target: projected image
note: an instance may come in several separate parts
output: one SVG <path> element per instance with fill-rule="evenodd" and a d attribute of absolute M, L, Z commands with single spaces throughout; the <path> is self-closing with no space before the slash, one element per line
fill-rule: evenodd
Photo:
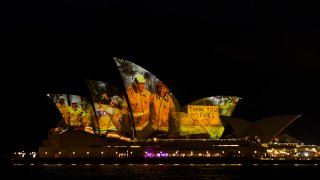
<path fill-rule="evenodd" d="M 57 125 L 57 126 L 52 130 L 57 132 L 55 133 L 60 133 L 64 130 L 70 127 L 72 127 L 79 130 L 83 130 L 92 133 L 94 133 L 93 129 L 96 117 L 95 116 L 92 106 L 87 98 L 80 96 L 76 95 L 60 94 L 48 94 L 48 95 L 53 101 L 58 109 L 60 113 L 62 118 Z"/>
<path fill-rule="evenodd" d="M 103 136 L 119 138 L 123 136 L 130 137 L 132 136 L 132 124 L 130 121 L 130 115 L 128 110 L 128 106 L 124 95 L 122 91 L 114 86 L 101 81 L 87 80 L 86 82 L 90 91 L 94 104 L 95 111 L 97 116 L 96 133 Z"/>
<path fill-rule="evenodd" d="M 178 124 L 176 115 L 176 111 L 181 108 L 176 99 L 166 85 L 157 78 L 152 74 L 143 68 L 131 62 L 122 59 L 114 58 L 118 67 L 124 83 L 130 104 L 131 109 L 134 120 L 134 125 L 136 132 L 138 138 L 144 138 L 153 137 L 166 138 L 174 136 L 178 131 Z"/>
<path fill-rule="evenodd" d="M 180 134 L 183 136 L 196 137 L 201 135 L 201 137 L 208 137 L 214 139 L 221 138 L 224 128 L 220 120 L 220 115 L 227 116 L 231 116 L 234 110 L 236 105 L 240 98 L 233 96 L 213 96 L 211 97 L 203 98 L 193 102 L 182 108 L 178 115 L 181 129 Z"/>
<path fill-rule="evenodd" d="M 193 138 L 194 138 L 217 139 L 221 137 L 224 130 L 224 128 L 220 120 L 219 115 L 219 108 L 218 106 L 208 105 L 195 105 L 191 104 L 184 107 L 181 112 L 178 113 L 178 117 L 180 124 L 180 135 L 182 136 L 186 136 L 192 139 Z"/>

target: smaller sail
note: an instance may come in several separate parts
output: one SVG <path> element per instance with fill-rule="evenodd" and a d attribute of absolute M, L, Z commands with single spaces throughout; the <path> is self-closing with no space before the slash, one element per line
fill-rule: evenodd
<path fill-rule="evenodd" d="M 185 136 L 193 136 L 197 137 L 199 135 L 203 135 L 200 137 L 207 137 L 213 139 L 217 139 L 221 137 L 224 131 L 224 127 L 221 122 L 220 115 L 227 116 L 231 116 L 233 112 L 236 105 L 240 98 L 235 96 L 213 96 L 211 97 L 203 98 L 195 101 L 183 107 L 179 113 L 180 131 L 180 135 Z"/>
<path fill-rule="evenodd" d="M 55 104 L 59 111 L 61 115 L 61 119 L 55 128 L 51 130 L 54 133 L 60 133 L 62 132 L 70 127 L 75 128 L 73 129 L 83 130 L 90 133 L 94 133 L 93 129 L 95 125 L 96 119 L 93 108 L 87 97 L 77 96 L 79 95 L 61 94 L 48 94 L 48 95 Z"/>
<path fill-rule="evenodd" d="M 125 97 L 122 91 L 118 88 L 111 84 L 100 81 L 90 80 L 86 80 L 86 82 L 93 100 L 94 105 L 94 109 L 97 117 L 97 121 L 95 129 L 96 129 L 96 134 L 103 136 L 119 138 L 126 137 L 132 137 L 133 132 L 130 114 L 128 110 L 128 105 Z"/>

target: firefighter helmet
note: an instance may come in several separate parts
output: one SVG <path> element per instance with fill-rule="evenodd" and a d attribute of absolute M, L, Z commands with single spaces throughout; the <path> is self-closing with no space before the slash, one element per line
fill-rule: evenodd
<path fill-rule="evenodd" d="M 138 75 L 137 73 L 134 77 L 134 81 L 138 83 L 145 83 L 146 82 L 144 76 L 138 73 Z"/>

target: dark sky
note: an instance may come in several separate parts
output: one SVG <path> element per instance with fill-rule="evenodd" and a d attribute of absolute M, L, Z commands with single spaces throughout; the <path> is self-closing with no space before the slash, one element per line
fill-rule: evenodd
<path fill-rule="evenodd" d="M 217 95 L 232 95 L 242 97 L 233 116 L 253 121 L 272 116 L 286 114 L 299 114 L 303 116 L 287 128 L 288 133 L 308 144 L 320 144 L 319 117 L 318 119 L 319 103 L 320 36 L 319 13 L 315 5 L 304 3 L 295 4 L 287 2 L 269 1 L 265 3 L 258 1 L 180 1 L 176 2 L 166 1 L 95 0 L 95 1 L 20 1 L 5 2 L 1 11 L 1 33 L 3 37 L 1 41 L 3 94 L 6 105 L 2 120 L 4 122 L 1 134 L 8 146 L 38 146 L 46 135 L 47 128 L 56 125 L 54 107 L 45 95 L 49 93 L 69 93 L 90 96 L 84 79 L 93 79 L 108 82 L 121 87 L 122 81 L 112 57 L 117 57 L 129 60 L 147 69 L 167 84 L 178 100 L 184 105 L 200 98 Z"/>

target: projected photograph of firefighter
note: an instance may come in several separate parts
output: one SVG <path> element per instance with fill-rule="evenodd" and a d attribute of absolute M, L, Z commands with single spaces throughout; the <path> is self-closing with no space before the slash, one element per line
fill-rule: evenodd
<path fill-rule="evenodd" d="M 130 121 L 130 115 L 128 112 L 128 105 L 125 97 L 123 92 L 118 88 L 111 84 L 100 81 L 90 80 L 86 80 L 86 82 L 93 100 L 94 105 L 94 109 L 97 117 L 97 121 L 95 129 L 97 134 L 104 136 L 118 138 L 132 137 L 133 132 L 132 125 Z"/>
<path fill-rule="evenodd" d="M 151 138 L 155 137 L 160 138 L 168 138 L 176 136 L 178 132 L 178 124 L 176 112 L 180 107 L 179 103 L 165 84 L 154 75 L 145 69 L 129 61 L 122 59 L 114 58 L 119 70 L 125 86 L 134 122 L 134 126 L 137 138 Z"/>
<path fill-rule="evenodd" d="M 95 116 L 93 108 L 88 98 L 76 95 L 62 94 L 48 94 L 48 95 L 55 104 L 61 115 L 61 119 L 57 125 L 56 128 L 52 129 L 53 132 L 56 131 L 56 133 L 60 133 L 64 130 L 71 128 L 79 130 L 83 130 L 90 133 L 94 133 L 94 125 L 96 121 L 96 116 Z"/>

